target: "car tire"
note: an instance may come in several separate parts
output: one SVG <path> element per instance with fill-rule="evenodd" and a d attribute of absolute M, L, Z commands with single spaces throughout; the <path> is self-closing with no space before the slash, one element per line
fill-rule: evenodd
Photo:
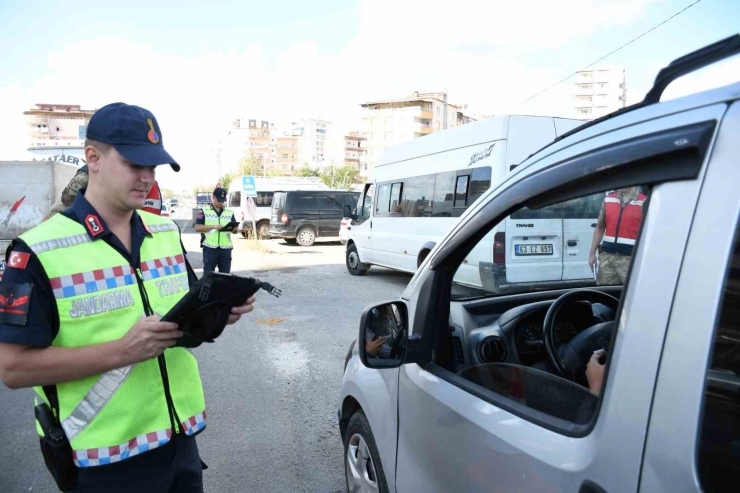
<path fill-rule="evenodd" d="M 346 266 L 349 273 L 354 276 L 364 276 L 370 268 L 364 266 L 361 261 L 355 245 L 352 244 L 347 247 L 346 256 Z"/>
<path fill-rule="evenodd" d="M 376 444 L 368 421 L 363 411 L 357 411 L 349 421 L 345 437 L 344 449 L 345 467 L 345 475 L 347 486 L 347 491 L 353 492 L 378 491 L 382 493 L 388 493 L 389 491 Z"/>
<path fill-rule="evenodd" d="M 310 227 L 303 227 L 297 232 L 296 236 L 296 240 L 299 245 L 306 247 L 313 245 L 315 241 L 316 237 L 314 230 Z"/>

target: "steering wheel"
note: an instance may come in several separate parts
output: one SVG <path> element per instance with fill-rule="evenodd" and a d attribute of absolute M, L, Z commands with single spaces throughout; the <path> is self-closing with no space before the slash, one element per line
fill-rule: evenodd
<path fill-rule="evenodd" d="M 587 301 L 593 303 L 602 303 L 616 311 L 619 302 L 617 298 L 605 293 L 591 289 L 576 289 L 562 295 L 552 303 L 545 317 L 543 327 L 543 335 L 547 356 L 559 375 L 572 378 L 573 374 L 584 371 L 589 360 L 594 352 L 605 347 L 610 341 L 614 325 L 613 321 L 596 324 L 580 332 L 570 341 L 556 348 L 554 340 L 554 330 L 557 315 L 564 306 L 579 301 Z"/>
<path fill-rule="evenodd" d="M 402 341 L 405 340 L 404 333 L 406 329 L 402 328 L 397 334 L 394 341 L 391 346 L 391 349 L 389 355 L 391 359 L 396 359 L 402 350 Z"/>

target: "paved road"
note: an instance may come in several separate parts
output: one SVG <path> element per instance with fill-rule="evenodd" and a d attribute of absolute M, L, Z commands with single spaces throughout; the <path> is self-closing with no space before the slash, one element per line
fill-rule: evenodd
<path fill-rule="evenodd" d="M 227 330 L 217 343 L 196 349 L 206 393 L 209 419 L 207 430 L 199 437 L 200 454 L 209 467 L 205 474 L 206 492 L 339 492 L 345 490 L 342 450 L 336 419 L 336 412 L 344 358 L 349 343 L 356 338 L 360 312 L 369 304 L 399 297 L 411 276 L 381 269 L 373 269 L 363 278 L 349 276 L 344 266 L 343 247 L 338 243 L 320 243 L 308 248 L 287 245 L 277 241 L 268 242 L 272 254 L 247 249 L 248 241 L 235 238 L 234 272 L 252 274 L 281 288 L 285 294 L 279 300 L 262 292 L 259 296 L 255 312 Z M 31 390 L 10 391 L 0 386 L 0 492 L 52 492 L 56 491 L 43 465 L 33 427 Z M 202 267 L 197 235 L 186 227 L 183 240 L 194 268 L 199 271 Z"/>

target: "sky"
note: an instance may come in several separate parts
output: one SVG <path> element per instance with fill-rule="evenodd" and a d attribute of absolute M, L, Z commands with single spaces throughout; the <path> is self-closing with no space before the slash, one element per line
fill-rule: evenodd
<path fill-rule="evenodd" d="M 215 149 L 235 118 L 251 118 L 275 121 L 321 117 L 333 122 L 337 130 L 359 129 L 362 101 L 402 97 L 416 91 L 448 91 L 450 103 L 466 103 L 471 110 L 489 114 L 529 114 L 574 117 L 574 78 L 523 104 L 518 103 L 621 46 L 690 4 L 695 0 L 436 0 L 208 1 L 137 0 L 96 2 L 82 1 L 0 0 L 0 160 L 24 158 L 28 136 L 22 113 L 37 103 L 79 104 L 91 110 L 119 100 L 152 110 L 159 122 L 165 147 L 183 167 L 178 174 L 163 166 L 157 177 L 164 188 L 191 190 L 196 184 L 216 182 Z M 600 63 L 625 66 L 629 105 L 642 100 L 658 71 L 673 59 L 740 31 L 740 0 L 702 0 L 697 5 Z M 669 87 L 666 96 L 678 96 L 719 80 L 740 81 L 740 64 L 735 60 Z"/>

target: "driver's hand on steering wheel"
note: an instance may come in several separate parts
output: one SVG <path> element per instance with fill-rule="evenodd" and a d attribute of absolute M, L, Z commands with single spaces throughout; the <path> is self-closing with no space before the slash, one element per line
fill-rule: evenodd
<path fill-rule="evenodd" d="M 603 364 L 599 361 L 607 352 L 603 349 L 594 352 L 587 365 L 586 372 L 586 377 L 588 381 L 590 391 L 594 394 L 598 396 L 601 392 L 603 380 L 605 364 Z"/>

